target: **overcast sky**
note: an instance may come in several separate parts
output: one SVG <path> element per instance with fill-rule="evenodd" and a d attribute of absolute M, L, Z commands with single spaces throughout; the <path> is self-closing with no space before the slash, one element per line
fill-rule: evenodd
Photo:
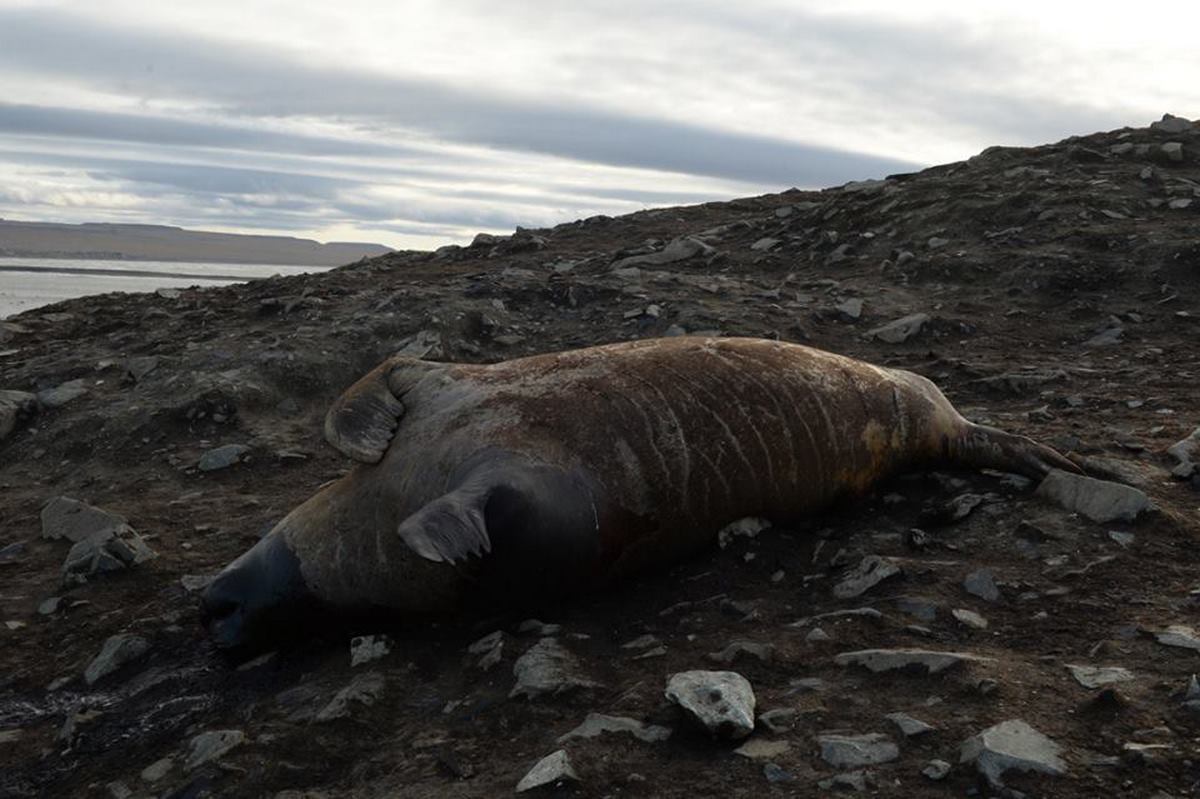
<path fill-rule="evenodd" d="M 643 208 L 838 184 L 965 158 L 992 144 L 1036 144 L 1127 125 L 1144 125 L 1164 112 L 1200 117 L 1200 3 L 1089 4 L 1042 2 L 717 0 L 346 0 L 308 4 L 294 0 L 206 0 L 202 2 L 0 0 L 0 217 L 43 221 L 126 221 L 426 248 L 469 239 L 477 230 L 500 232 Z"/>

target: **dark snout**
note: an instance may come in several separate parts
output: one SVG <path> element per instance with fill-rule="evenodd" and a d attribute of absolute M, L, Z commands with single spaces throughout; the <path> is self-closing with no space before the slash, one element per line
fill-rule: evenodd
<path fill-rule="evenodd" d="M 298 635 L 316 606 L 315 598 L 306 585 L 301 573 L 299 560 L 280 535 L 269 535 L 221 571 L 202 595 L 202 623 L 219 649 L 250 652 Z"/>

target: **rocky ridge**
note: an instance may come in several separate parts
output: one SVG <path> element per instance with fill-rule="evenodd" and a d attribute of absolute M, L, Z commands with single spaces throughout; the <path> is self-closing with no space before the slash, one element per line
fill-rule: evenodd
<path fill-rule="evenodd" d="M 1189 796 L 1200 783 L 1193 746 L 1200 729 L 1195 538 L 1200 522 L 1195 381 L 1200 369 L 1200 127 L 1171 117 L 1150 127 L 1093 134 L 1038 148 L 992 148 L 965 162 L 829 189 L 595 218 L 424 253 L 402 252 L 321 274 L 209 289 L 81 298 L 0 321 L 0 796 L 200 797 L 494 796 L 555 789 L 579 796 L 807 795 L 835 789 L 877 795 Z M 333 396 L 391 352 L 477 362 L 629 338 L 700 333 L 778 337 L 914 370 L 935 380 L 967 415 L 1070 449 L 1093 479 L 1035 485 L 1011 475 L 930 472 L 899 477 L 863 501 L 790 531 L 743 525 L 710 554 L 605 594 L 523 614 L 476 612 L 438 625 L 360 630 L 370 641 L 330 635 L 234 667 L 217 657 L 197 627 L 195 596 L 208 577 L 347 463 L 321 442 L 319 419 Z M 703 700 L 699 681 L 727 674 L 714 710 L 738 721 L 707 726 L 671 679 Z"/>

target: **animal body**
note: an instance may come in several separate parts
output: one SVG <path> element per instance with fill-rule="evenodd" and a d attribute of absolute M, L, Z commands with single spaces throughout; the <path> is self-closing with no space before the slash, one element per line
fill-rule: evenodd
<path fill-rule="evenodd" d="M 217 576 L 203 597 L 205 621 L 218 646 L 239 647 L 277 631 L 304 628 L 307 607 L 346 610 L 383 609 L 400 614 L 442 613 L 473 593 L 494 592 L 499 597 L 586 589 L 649 567 L 671 563 L 710 544 L 723 525 L 753 515 L 785 526 L 869 489 L 881 479 L 900 471 L 925 466 L 989 467 L 1039 477 L 1053 468 L 1076 470 L 1062 455 L 1032 440 L 966 421 L 931 381 L 906 371 L 884 368 L 796 344 L 754 339 L 682 337 L 607 345 L 482 365 L 436 363 L 395 356 L 365 376 L 336 401 L 326 417 L 326 438 L 359 465 L 288 514 L 270 533 Z"/>

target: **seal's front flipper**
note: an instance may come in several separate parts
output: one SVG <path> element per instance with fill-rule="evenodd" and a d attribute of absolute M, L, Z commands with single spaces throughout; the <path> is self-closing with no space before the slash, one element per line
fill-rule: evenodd
<path fill-rule="evenodd" d="M 401 523 L 397 532 L 418 555 L 436 562 L 460 563 L 473 555 L 488 555 L 489 569 L 516 573 L 548 567 L 563 575 L 596 561 L 600 548 L 597 505 L 593 488 L 582 475 L 551 466 L 507 458 L 482 464 L 468 473 L 455 489 L 425 505 Z"/>
<path fill-rule="evenodd" d="M 398 355 L 387 360 L 352 385 L 331 406 L 325 418 L 324 431 L 327 442 L 347 456 L 363 463 L 376 463 L 382 458 L 406 410 L 401 398 L 405 390 L 425 373 L 442 365 Z"/>

